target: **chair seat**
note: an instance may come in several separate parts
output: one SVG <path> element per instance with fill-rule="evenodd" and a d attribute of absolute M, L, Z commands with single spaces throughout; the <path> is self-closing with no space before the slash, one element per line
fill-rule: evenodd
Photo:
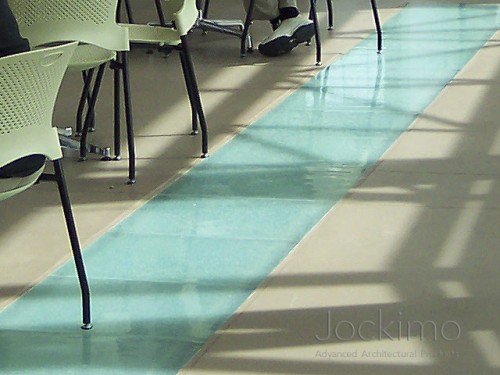
<path fill-rule="evenodd" d="M 15 195 L 31 187 L 38 179 L 44 170 L 45 164 L 33 173 L 25 177 L 20 177 L 0 178 L 0 200 L 3 200 Z"/>
<path fill-rule="evenodd" d="M 22 177 L 26 177 L 37 171 L 39 169 L 45 164 L 46 158 L 44 155 L 38 154 L 34 154 L 32 155 L 24 156 L 5 165 L 0 168 L 0 178 Z"/>
<path fill-rule="evenodd" d="M 179 34 L 176 30 L 165 27 L 161 27 L 148 25 L 132 24 L 119 24 L 123 27 L 126 27 L 129 31 L 129 39 L 131 43 L 157 44 L 164 45 L 177 45 L 181 43 L 179 38 Z"/>
<path fill-rule="evenodd" d="M 92 45 L 86 44 L 80 44 L 76 49 L 69 63 L 68 70 L 73 71 L 83 71 L 91 69 L 116 58 L 116 52 Z"/>

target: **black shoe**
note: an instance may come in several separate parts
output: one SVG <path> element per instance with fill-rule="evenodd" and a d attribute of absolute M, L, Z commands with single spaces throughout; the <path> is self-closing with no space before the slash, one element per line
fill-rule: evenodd
<path fill-rule="evenodd" d="M 314 23 L 310 20 L 300 16 L 283 20 L 282 20 L 278 28 L 269 36 L 259 44 L 258 49 L 260 53 L 266 56 L 275 57 L 288 53 L 299 44 L 310 41 L 314 35 Z"/>

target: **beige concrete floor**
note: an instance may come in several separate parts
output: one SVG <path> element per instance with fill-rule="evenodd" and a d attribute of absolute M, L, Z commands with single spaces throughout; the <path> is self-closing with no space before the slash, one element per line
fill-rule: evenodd
<path fill-rule="evenodd" d="M 499 369 L 500 349 L 497 282 L 499 209 L 500 147 L 498 131 L 500 68 L 500 36 L 498 32 L 383 157 L 378 167 L 327 214 L 213 338 L 183 373 L 190 374 L 366 374 L 457 374 L 492 374 Z M 127 162 L 102 162 L 94 158 L 80 164 L 75 154 L 67 153 L 64 164 L 80 236 L 84 247 L 150 197 L 199 161 L 200 139 L 189 135 L 190 116 L 178 59 L 175 53 L 166 58 L 159 53 L 147 54 L 143 48 L 134 48 L 130 58 L 138 160 L 138 184 L 125 186 Z M 189 36 L 210 131 L 210 146 L 213 151 L 320 69 L 314 66 L 314 48 L 301 46 L 288 56 L 272 60 L 255 53 L 240 59 L 237 39 L 212 33 L 203 36 L 198 30 Z M 55 187 L 45 183 L 0 205 L 0 308 L 7 305 L 69 257 L 69 246 Z M 314 335 L 323 333 L 327 315 L 333 308 L 341 314 L 338 318 L 357 323 L 375 318 L 378 311 L 413 320 L 448 319 L 457 315 L 466 323 L 460 341 L 439 346 L 415 341 L 349 342 L 334 346 L 314 339 Z M 324 65 L 331 62 L 374 30 L 368 1 L 336 1 L 335 32 L 323 31 Z M 54 118 L 58 126 L 72 126 L 80 79 L 79 75 L 68 75 L 64 82 Z M 318 352 L 350 352 L 358 350 L 427 351 L 435 356 L 420 356 L 414 359 L 375 359 L 323 358 Z M 97 131 L 91 136 L 97 144 L 111 144 L 111 77 L 109 73 L 99 102 Z M 212 13 L 222 17 L 242 17 L 240 1 L 214 1 Z M 395 14 L 404 1 L 379 1 L 382 21 Z M 154 11 L 147 1 L 133 1 L 139 19 L 154 19 Z M 268 24 L 256 22 L 252 29 L 256 43 L 269 31 Z M 459 352 L 456 359 L 440 355 L 438 350 Z M 319 3 L 321 23 L 326 26 L 324 6 Z"/>

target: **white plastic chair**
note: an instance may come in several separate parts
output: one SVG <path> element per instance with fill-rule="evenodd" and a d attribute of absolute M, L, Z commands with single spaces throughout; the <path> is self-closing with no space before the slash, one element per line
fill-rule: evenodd
<path fill-rule="evenodd" d="M 0 58 L 0 200 L 4 200 L 22 192 L 34 185 L 38 179 L 56 181 L 58 186 L 82 295 L 83 321 L 83 329 L 91 329 L 90 310 L 90 293 L 78 238 L 61 162 L 62 154 L 57 129 L 52 126 L 52 116 L 56 97 L 69 61 L 78 43 L 67 43 L 60 46 L 41 49 Z M 46 159 L 53 162 L 55 174 L 43 174 Z"/>
<path fill-rule="evenodd" d="M 187 89 L 188 96 L 191 104 L 192 112 L 192 124 L 193 134 L 197 134 L 198 120 L 201 129 L 202 141 L 202 157 L 208 156 L 208 135 L 207 126 L 193 64 L 188 46 L 187 35 L 195 25 L 198 19 L 199 12 L 196 5 L 196 0 L 155 0 L 157 8 L 161 10 L 159 13 L 164 12 L 167 19 L 173 21 L 169 25 L 160 20 L 160 25 L 149 25 L 126 23 L 120 23 L 121 26 L 126 27 L 129 31 L 129 37 L 130 43 L 157 45 L 160 46 L 170 46 L 180 52 L 180 58 Z M 124 1 L 125 5 L 128 5 L 127 0 Z"/>
<path fill-rule="evenodd" d="M 94 109 L 106 63 L 111 61 L 111 66 L 114 71 L 115 93 L 115 140 L 114 149 L 115 159 L 120 159 L 120 112 L 119 108 L 120 96 L 120 69 L 122 74 L 125 104 L 125 113 L 129 158 L 129 183 L 135 182 L 135 153 L 128 71 L 128 59 L 126 53 L 129 49 L 128 30 L 116 24 L 117 0 L 88 0 L 84 1 L 66 0 L 8 0 L 11 8 L 17 19 L 21 34 L 30 41 L 31 46 L 39 46 L 62 41 L 76 41 L 80 43 L 69 65 L 69 70 L 77 70 L 88 73 L 83 74 L 85 82 L 77 115 L 77 131 L 81 130 L 80 151 L 80 156 L 83 161 L 89 148 L 87 146 L 87 135 L 93 121 Z M 86 99 L 88 103 L 88 110 L 82 127 L 80 123 Z M 93 91 L 89 88 L 94 74 L 94 68 L 98 68 Z"/>

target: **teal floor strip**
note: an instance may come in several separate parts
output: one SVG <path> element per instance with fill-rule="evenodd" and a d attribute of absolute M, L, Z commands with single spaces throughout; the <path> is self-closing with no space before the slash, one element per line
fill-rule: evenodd
<path fill-rule="evenodd" d="M 369 37 L 212 155 L 86 249 L 85 254 L 93 295 L 94 330 L 86 332 L 79 330 L 80 308 L 79 294 L 72 263 L 68 263 L 0 313 L 0 373 L 5 374 L 175 374 L 283 258 L 401 134 L 498 28 L 499 7 L 479 5 L 408 6 L 384 25 L 384 54 L 376 55 L 375 34 Z"/>

